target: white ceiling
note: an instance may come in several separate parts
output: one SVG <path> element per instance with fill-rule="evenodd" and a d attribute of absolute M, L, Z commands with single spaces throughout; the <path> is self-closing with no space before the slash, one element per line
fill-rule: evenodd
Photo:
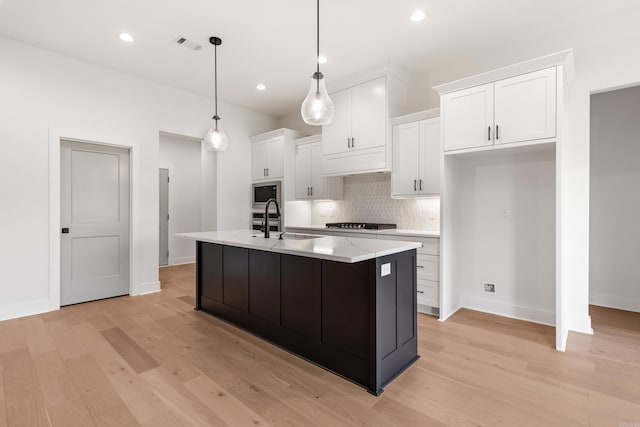
<path fill-rule="evenodd" d="M 315 0 L 0 0 L 0 35 L 206 96 L 212 96 L 213 47 L 208 44 L 208 37 L 215 34 L 224 40 L 218 51 L 220 97 L 228 102 L 279 116 L 296 110 L 304 97 L 315 66 Z M 321 53 L 327 56 L 329 62 L 322 66 L 330 90 L 331 81 L 387 61 L 399 63 L 416 75 L 442 68 L 444 64 L 481 63 L 503 51 L 518 61 L 578 45 L 588 39 L 596 41 L 608 31 L 623 31 L 615 21 L 623 19 L 636 37 L 640 13 L 640 0 L 321 0 Z M 204 45 L 200 52 L 193 52 L 172 43 L 179 34 Z M 409 22 L 409 16 L 416 8 L 427 12 L 427 19 L 420 23 Z M 133 34 L 137 42 L 126 45 L 117 36 L 124 30 Z M 261 93 L 254 88 L 260 82 L 267 85 L 267 90 Z"/>

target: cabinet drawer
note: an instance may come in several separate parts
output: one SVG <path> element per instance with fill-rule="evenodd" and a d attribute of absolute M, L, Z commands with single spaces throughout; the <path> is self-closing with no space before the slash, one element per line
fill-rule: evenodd
<path fill-rule="evenodd" d="M 383 240 L 406 241 L 418 242 L 422 244 L 422 247 L 417 249 L 418 254 L 439 255 L 439 238 L 422 237 L 412 236 L 388 235 L 378 235 L 377 239 Z"/>
<path fill-rule="evenodd" d="M 427 255 L 418 253 L 416 262 L 417 272 L 418 279 L 422 279 L 434 281 L 439 281 L 439 256 Z"/>
<path fill-rule="evenodd" d="M 439 307 L 439 283 L 422 279 L 417 279 L 417 304 L 430 306 L 437 308 Z"/>

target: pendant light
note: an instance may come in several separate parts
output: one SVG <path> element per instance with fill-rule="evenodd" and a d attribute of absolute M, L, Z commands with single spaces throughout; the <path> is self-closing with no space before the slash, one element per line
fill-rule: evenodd
<path fill-rule="evenodd" d="M 333 120 L 334 114 L 334 105 L 327 92 L 325 84 L 324 75 L 320 72 L 319 65 L 320 50 L 319 47 L 319 15 L 320 11 L 319 4 L 319 0 L 317 0 L 317 48 L 316 63 L 317 67 L 316 71 L 312 76 L 309 91 L 301 106 L 301 114 L 304 122 L 310 125 L 324 125 L 328 124 Z"/>
<path fill-rule="evenodd" d="M 212 118 L 213 122 L 211 127 L 205 135 L 203 140 L 205 149 L 212 151 L 225 151 L 228 147 L 228 141 L 227 137 L 219 123 L 220 118 L 218 114 L 217 76 L 217 46 L 222 45 L 222 40 L 218 37 L 210 37 L 209 41 L 214 47 L 214 86 L 215 108 L 215 112 Z"/>

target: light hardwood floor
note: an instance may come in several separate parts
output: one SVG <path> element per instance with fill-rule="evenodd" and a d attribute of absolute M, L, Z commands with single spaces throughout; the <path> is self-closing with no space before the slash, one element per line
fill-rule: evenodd
<path fill-rule="evenodd" d="M 117 298 L 67 307 L 57 312 L 0 322 L 0 426 L 154 426 L 209 425 L 362 426 L 366 425 L 409 426 L 453 425 L 470 426 L 595 426 L 640 427 L 640 314 L 592 307 L 595 336 L 571 335 L 566 354 L 553 351 L 554 331 L 549 327 L 463 310 L 443 324 L 425 315 L 419 315 L 419 352 L 422 358 L 392 383 L 378 399 L 362 389 L 288 353 L 202 313 L 193 311 L 195 274 L 194 265 L 160 269 L 163 292 L 146 296 Z"/>

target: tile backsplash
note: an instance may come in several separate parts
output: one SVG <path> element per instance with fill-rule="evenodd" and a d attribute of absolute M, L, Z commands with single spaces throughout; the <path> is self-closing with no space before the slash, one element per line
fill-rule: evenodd
<path fill-rule="evenodd" d="M 390 198 L 391 190 L 390 174 L 372 174 L 349 176 L 344 177 L 344 199 L 339 201 L 329 201 L 313 202 L 311 209 L 311 219 L 313 225 L 323 225 L 329 222 L 339 222 L 356 221 L 386 223 L 395 223 L 400 229 L 417 229 L 431 231 L 439 231 L 440 225 L 440 198 L 416 199 L 394 199 Z"/>

